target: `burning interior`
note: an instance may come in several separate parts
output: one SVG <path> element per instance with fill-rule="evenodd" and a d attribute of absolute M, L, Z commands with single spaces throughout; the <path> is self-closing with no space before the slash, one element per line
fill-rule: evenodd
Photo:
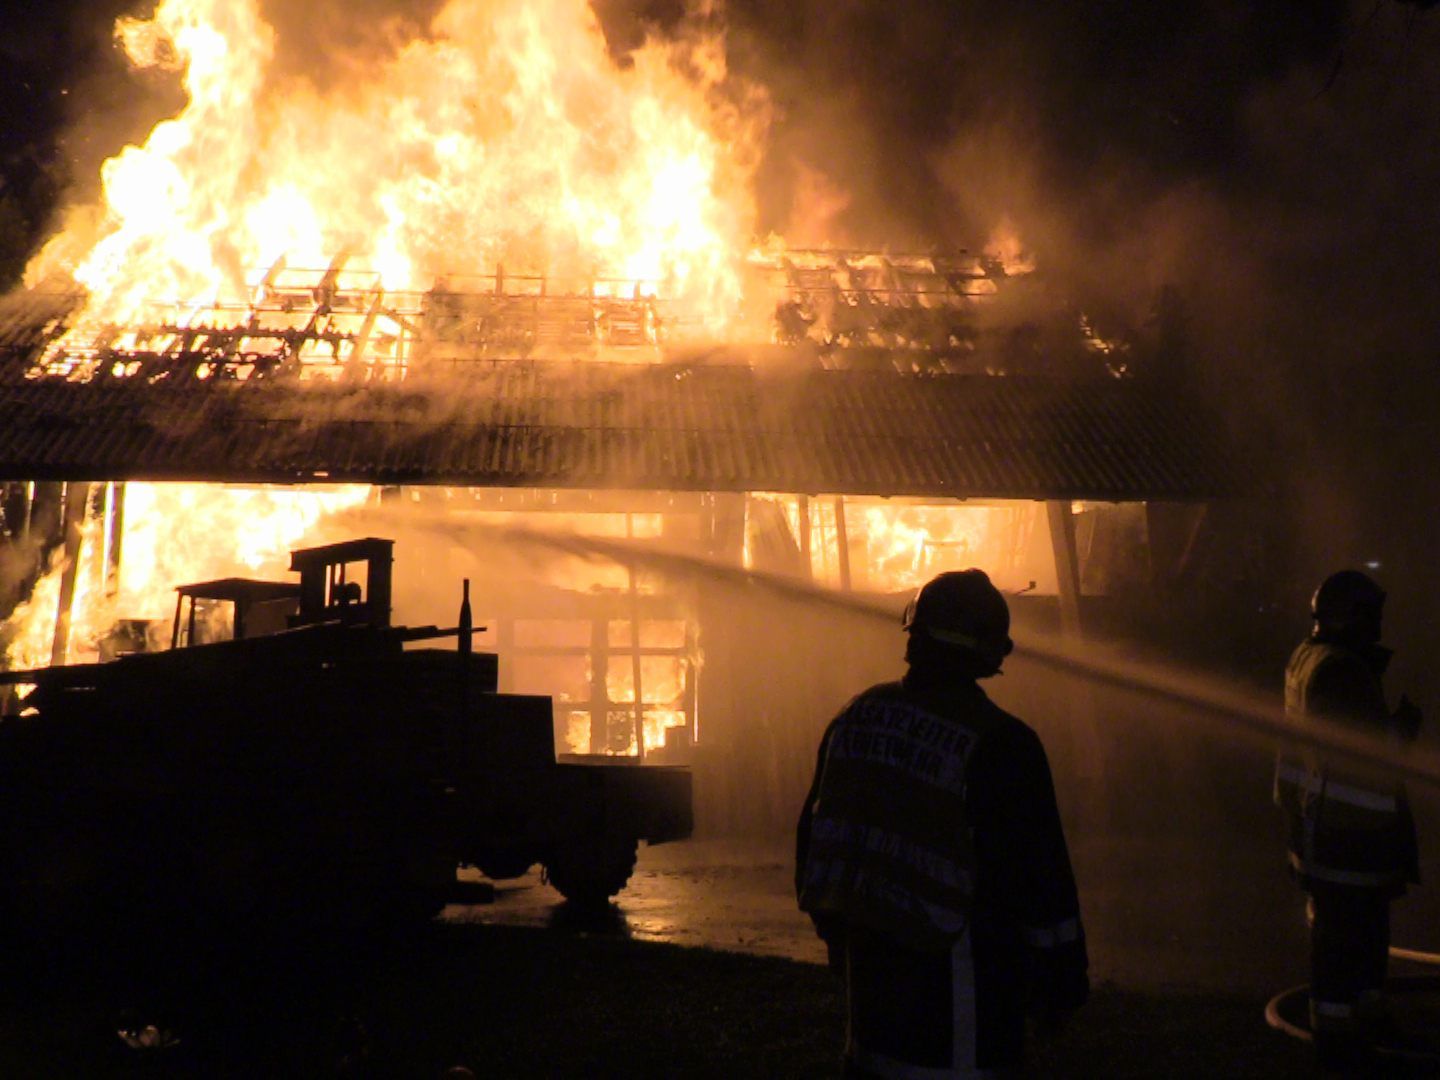
<path fill-rule="evenodd" d="M 789 827 L 817 730 L 857 680 L 847 652 L 820 643 L 835 627 L 784 625 L 745 592 L 748 579 L 868 595 L 893 606 L 935 571 L 978 564 L 1040 616 L 1078 630 L 1085 598 L 1125 592 L 1171 573 L 1189 556 L 1208 501 L 1231 484 L 1205 424 L 1135 372 L 1144 343 L 1102 339 L 1086 316 L 1055 297 L 1011 231 L 1000 227 L 980 251 L 895 252 L 757 240 L 752 176 L 769 106 L 762 89 L 727 76 L 718 28 L 705 22 L 677 41 L 651 41 L 617 64 L 585 4 L 452 1 L 428 29 L 347 87 L 322 91 L 274 66 L 275 35 L 254 4 L 164 0 L 149 20 L 121 20 L 116 39 L 135 64 L 174 73 L 188 105 L 105 165 L 103 205 L 71 217 L 0 311 L 0 449 L 5 569 L 0 642 L 8 668 L 89 660 L 168 645 L 176 585 L 231 575 L 277 576 L 291 547 L 365 535 L 394 536 L 402 551 L 393 593 L 400 619 L 448 617 L 460 577 L 472 578 L 480 647 L 501 653 L 501 690 L 553 695 L 557 746 L 573 752 L 697 764 L 701 829 Z M 774 687 L 813 671 L 815 687 L 776 704 Z"/>

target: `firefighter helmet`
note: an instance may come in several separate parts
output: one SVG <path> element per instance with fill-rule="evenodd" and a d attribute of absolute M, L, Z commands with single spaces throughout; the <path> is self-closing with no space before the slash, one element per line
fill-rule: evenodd
<path fill-rule="evenodd" d="M 1009 636 L 1010 616 L 1005 598 L 981 569 L 943 572 L 924 585 L 907 606 L 902 627 L 912 634 L 921 633 L 942 644 L 970 651 L 990 662 L 998 670 L 1000 663 L 1013 649 L 1013 642 Z"/>
<path fill-rule="evenodd" d="M 1312 597 L 1311 608 L 1316 634 L 1352 637 L 1374 642 L 1379 640 L 1385 592 L 1376 582 L 1364 573 L 1353 570 L 1342 570 L 1331 575 L 1322 582 Z"/>

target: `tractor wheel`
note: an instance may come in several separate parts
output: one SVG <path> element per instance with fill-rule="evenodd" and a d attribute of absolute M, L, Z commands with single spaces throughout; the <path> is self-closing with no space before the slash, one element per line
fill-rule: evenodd
<path fill-rule="evenodd" d="M 527 873 L 537 860 L 528 852 L 496 850 L 484 853 L 476 865 L 484 876 L 495 881 L 512 879 L 520 877 Z"/>
<path fill-rule="evenodd" d="M 545 864 L 549 884 L 575 905 L 586 907 L 602 907 L 626 885 L 635 867 L 638 843 L 634 837 L 605 835 L 566 841 L 557 846 Z"/>

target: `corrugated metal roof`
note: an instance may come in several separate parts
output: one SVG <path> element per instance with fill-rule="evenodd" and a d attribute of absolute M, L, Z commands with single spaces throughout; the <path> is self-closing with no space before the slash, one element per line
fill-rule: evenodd
<path fill-rule="evenodd" d="M 508 362 L 482 365 L 463 374 L 393 383 L 106 379 L 84 384 L 14 378 L 0 384 L 0 476 L 18 479 L 169 479 L 264 482 L 330 481 L 727 491 L 766 490 L 855 494 L 1120 500 L 1206 498 L 1236 492 L 1238 476 L 1202 415 L 1145 384 L 1123 380 L 1064 382 L 1043 379 L 711 364 Z"/>

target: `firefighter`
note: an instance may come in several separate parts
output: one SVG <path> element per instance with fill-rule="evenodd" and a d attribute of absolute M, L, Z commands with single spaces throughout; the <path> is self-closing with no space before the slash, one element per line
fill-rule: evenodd
<path fill-rule="evenodd" d="M 1021 1060 L 1027 1013 L 1052 1029 L 1088 995 L 1087 956 L 1075 885 L 1046 755 L 1034 731 L 992 703 L 977 682 L 998 673 L 1012 647 L 1007 602 L 981 570 L 940 574 L 920 590 L 905 614 L 907 672 L 901 681 L 873 686 L 854 699 L 829 725 L 820 744 L 818 766 L 798 825 L 796 883 L 800 907 L 810 914 L 846 979 L 848 1022 L 845 1055 L 847 1076 L 971 1077 L 1016 1065 Z"/>
<path fill-rule="evenodd" d="M 1273 797 L 1286 818 L 1290 866 L 1308 897 L 1311 940 L 1310 1020 L 1321 1067 L 1349 1071 L 1363 1069 L 1387 1023 L 1383 993 L 1389 949 L 1389 905 L 1419 879 L 1415 828 L 1403 785 L 1381 770 L 1361 768 L 1331 755 L 1285 748 L 1277 759 Z M 1403 696 L 1395 712 L 1388 710 L 1381 679 L 1392 652 L 1379 644 L 1385 593 L 1375 581 L 1359 571 L 1344 570 L 1327 577 L 1312 597 L 1313 629 L 1291 656 L 1285 674 L 1285 710 L 1289 719 L 1305 722 L 1322 719 L 1401 743 L 1415 739 L 1420 721 L 1419 710 Z"/>

